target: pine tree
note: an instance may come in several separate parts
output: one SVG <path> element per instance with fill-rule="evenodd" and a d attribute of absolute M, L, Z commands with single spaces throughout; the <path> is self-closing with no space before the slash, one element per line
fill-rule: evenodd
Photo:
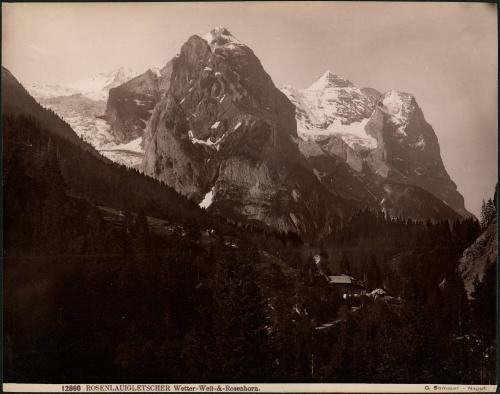
<path fill-rule="evenodd" d="M 203 371 L 204 377 L 211 380 L 230 381 L 252 381 L 265 380 L 272 372 L 272 358 L 269 352 L 270 340 L 268 329 L 269 322 L 265 312 L 266 305 L 259 288 L 255 282 L 256 274 L 254 266 L 258 263 L 258 254 L 251 250 L 240 250 L 237 258 L 233 255 L 219 257 L 216 268 L 215 279 L 212 290 L 212 303 L 202 312 L 204 325 L 196 328 L 189 333 L 190 348 L 194 349 L 193 360 L 188 361 L 192 368 Z M 202 338 L 209 338 L 205 342 Z"/>
<path fill-rule="evenodd" d="M 481 226 L 483 229 L 485 228 L 489 225 L 496 216 L 496 208 L 494 200 L 493 201 L 490 197 L 486 202 L 483 199 L 481 208 L 480 219 Z"/>
<path fill-rule="evenodd" d="M 497 343 L 496 338 L 498 321 L 497 320 L 496 306 L 497 294 L 497 262 L 491 263 L 489 257 L 486 263 L 487 268 L 482 281 L 476 284 L 474 293 L 473 294 L 474 300 L 472 304 L 474 328 L 478 338 L 477 355 L 477 364 L 480 369 L 479 373 L 481 380 L 476 382 L 481 384 L 494 382 L 496 375 L 496 351 Z"/>
<path fill-rule="evenodd" d="M 375 255 L 371 254 L 370 261 L 368 265 L 367 276 L 367 284 L 368 290 L 371 290 L 380 287 L 382 283 L 382 276 L 379 268 L 377 262 Z"/>
<path fill-rule="evenodd" d="M 496 314 L 495 310 L 496 298 L 496 263 L 492 264 L 490 259 L 488 257 L 486 264 L 486 271 L 482 281 L 476 284 L 473 296 L 474 300 L 472 305 L 476 321 L 481 322 L 479 325 L 480 331 L 485 339 L 493 340 L 495 338 L 496 326 Z"/>
<path fill-rule="evenodd" d="M 345 253 L 343 253 L 342 256 L 340 264 L 341 273 L 349 275 L 351 274 L 351 271 L 350 262 Z"/>

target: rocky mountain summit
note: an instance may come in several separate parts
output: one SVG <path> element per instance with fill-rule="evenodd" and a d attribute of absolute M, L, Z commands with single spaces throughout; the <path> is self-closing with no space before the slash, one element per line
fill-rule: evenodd
<path fill-rule="evenodd" d="M 104 118 L 110 125 L 110 133 L 124 145 L 143 139 L 138 149 L 144 149 L 143 171 L 173 187 L 206 208 L 224 215 L 267 224 L 280 230 L 304 233 L 325 233 L 343 217 L 365 207 L 384 211 L 389 215 L 420 219 L 453 218 L 467 214 L 461 197 L 443 166 L 436 137 L 412 95 L 393 91 L 383 94 L 371 88 L 357 88 L 352 82 L 327 71 L 307 89 L 277 88 L 252 50 L 223 27 L 217 27 L 202 37 L 196 35 L 189 38 L 176 56 L 160 69 L 150 70 L 110 90 Z"/>
<path fill-rule="evenodd" d="M 351 166 L 355 171 L 361 172 L 364 162 L 375 175 L 396 182 L 420 187 L 433 194 L 461 215 L 470 216 L 464 206 L 464 199 L 458 192 L 456 186 L 447 173 L 441 158 L 439 144 L 432 126 L 428 124 L 415 98 L 410 94 L 393 90 L 384 94 L 370 88 L 358 89 L 349 81 L 328 71 L 307 89 L 298 90 L 288 86 L 282 89 L 296 106 L 296 116 L 299 137 L 310 145 L 317 142 L 321 150 L 325 151 L 324 147 L 328 147 L 327 155 L 333 152 Z M 309 145 L 308 152 L 312 149 Z"/>
<path fill-rule="evenodd" d="M 463 198 L 457 190 L 457 186 L 451 179 L 445 168 L 441 157 L 438 139 L 432 127 L 425 119 L 424 115 L 415 98 L 410 94 L 392 90 L 381 97 L 376 106 L 366 126 L 366 131 L 377 140 L 377 147 L 372 151 L 367 159 L 369 165 L 376 174 L 394 181 L 418 186 L 430 192 L 457 212 L 462 216 L 466 217 L 471 215 L 465 208 Z"/>
<path fill-rule="evenodd" d="M 333 220 L 349 209 L 343 209 L 350 204 L 326 193 L 303 160 L 293 140 L 296 136 L 295 109 L 283 93 L 278 90 L 251 49 L 240 42 L 224 28 L 216 28 L 203 38 L 193 35 L 182 47 L 180 53 L 167 64 L 162 85 L 169 86 L 154 109 L 146 130 L 144 171 L 174 187 L 177 191 L 207 205 L 205 196 L 211 197 L 210 209 L 232 216 L 240 216 L 266 223 L 283 231 L 323 231 L 329 220 Z"/>

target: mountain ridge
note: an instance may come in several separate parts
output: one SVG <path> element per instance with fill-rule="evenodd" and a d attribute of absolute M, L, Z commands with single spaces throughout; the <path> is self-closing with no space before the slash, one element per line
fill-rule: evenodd
<path fill-rule="evenodd" d="M 350 164 L 354 163 L 353 168 L 358 171 L 364 161 L 375 174 L 396 182 L 417 186 L 429 191 L 464 217 L 472 216 L 465 208 L 463 197 L 458 193 L 456 185 L 450 178 L 441 159 L 439 143 L 432 126 L 427 123 L 421 110 L 413 94 L 397 91 L 393 89 L 383 94 L 371 88 L 358 89 L 350 82 L 337 76 L 328 70 L 309 88 L 298 90 L 288 85 L 282 89 L 296 106 L 296 113 L 299 135 L 303 140 L 320 141 L 324 144 L 328 140 L 342 139 L 349 147 Z M 411 132 L 408 137 L 407 128 Z"/>
<path fill-rule="evenodd" d="M 81 94 L 95 101 L 106 101 L 108 97 L 108 91 L 112 88 L 121 85 L 138 74 L 138 72 L 129 67 L 122 67 L 108 72 L 103 72 L 87 77 L 82 78 L 68 83 L 60 84 L 46 84 L 32 83 L 26 84 L 26 88 L 32 96 L 38 99 L 44 99 Z"/>
<path fill-rule="evenodd" d="M 197 206 L 177 193 L 171 188 L 151 178 L 113 162 L 101 154 L 88 143 L 78 137 L 71 127 L 53 112 L 42 107 L 29 93 L 13 75 L 10 71 L 2 66 L 2 111 L 5 123 L 10 128 L 4 127 L 4 143 L 9 142 L 9 149 L 4 152 L 5 160 L 12 154 L 17 154 L 16 148 L 11 150 L 11 146 L 31 150 L 40 148 L 42 152 L 49 151 L 55 156 L 61 174 L 68 190 L 77 195 L 82 195 L 96 204 L 111 206 L 121 210 L 133 206 L 137 212 L 144 209 L 154 212 L 160 217 L 164 215 L 178 215 L 182 213 L 187 220 L 203 213 Z M 38 130 L 38 135 L 31 135 L 20 126 L 24 123 L 33 123 L 32 128 Z M 30 139 L 40 140 L 43 145 L 34 147 Z"/>
<path fill-rule="evenodd" d="M 413 96 L 394 91 L 382 94 L 371 88 L 358 88 L 351 82 L 328 70 L 307 89 L 297 90 L 290 86 L 279 90 L 251 49 L 236 38 L 225 27 L 218 27 L 203 36 L 192 35 L 177 54 L 161 68 L 148 70 L 110 89 L 104 117 L 115 145 L 100 150 L 113 160 L 121 160 L 122 153 L 131 159 L 123 161 L 166 183 L 182 194 L 212 211 L 225 215 L 260 221 L 280 230 L 301 233 L 326 233 L 343 217 L 363 208 L 382 210 L 388 215 L 424 220 L 428 218 L 443 219 L 467 214 L 460 196 L 442 164 L 437 140 L 431 126 L 427 124 Z M 421 127 L 427 134 L 423 140 L 418 140 Z M 436 163 L 428 165 L 422 157 L 426 155 Z M 421 188 L 432 194 L 420 192 Z"/>
<path fill-rule="evenodd" d="M 424 207 L 420 213 L 409 205 L 399 211 L 394 205 L 387 208 L 388 213 L 401 213 L 422 219 L 427 215 L 438 217 L 457 217 L 452 209 L 417 191 L 412 185 L 390 186 L 382 179 L 368 175 L 362 152 L 345 145 L 316 146 L 325 167 L 334 169 L 334 173 L 346 179 L 345 186 L 329 180 L 327 185 L 316 167 L 318 160 L 303 154 L 295 117 L 296 106 L 277 88 L 251 49 L 238 41 L 225 28 L 218 28 L 205 36 L 210 42 L 195 35 L 190 37 L 182 47 L 180 53 L 169 62 L 163 70 L 168 69 L 160 81 L 167 87 L 159 92 L 160 99 L 145 126 L 145 172 L 162 180 L 196 201 L 204 201 L 207 196 L 211 196 L 209 209 L 229 215 L 242 216 L 262 221 L 283 231 L 310 232 L 325 232 L 339 218 L 366 206 L 380 210 L 380 200 L 392 201 L 389 194 L 397 189 L 397 199 L 412 193 L 416 200 L 431 199 L 431 212 Z M 334 84 L 345 86 L 360 96 L 365 93 L 329 72 L 322 78 Z M 362 114 L 367 123 L 372 112 L 367 107 L 375 100 L 366 96 L 366 109 Z M 351 164 L 357 160 L 356 175 L 341 163 Z M 357 185 L 360 198 L 354 198 L 349 189 Z M 289 190 L 286 198 L 280 190 Z M 283 168 L 294 168 L 295 174 Z M 347 109 L 342 114 L 351 115 Z"/>

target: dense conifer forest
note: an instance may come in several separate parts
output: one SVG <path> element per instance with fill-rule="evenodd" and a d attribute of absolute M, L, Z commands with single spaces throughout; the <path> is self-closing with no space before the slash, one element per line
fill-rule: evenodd
<path fill-rule="evenodd" d="M 495 264 L 476 288 L 474 300 L 468 300 L 456 270 L 458 258 L 482 231 L 479 223 L 473 219 L 450 222 L 419 222 L 386 217 L 382 212 L 362 211 L 341 223 L 332 224 L 336 230 L 316 243 L 305 243 L 295 234 L 281 234 L 246 223 L 229 222 L 225 218 L 212 216 L 157 181 L 97 157 L 94 152 L 81 149 L 80 143 L 51 132 L 36 118 L 20 114 L 3 117 L 4 146 L 5 310 L 4 346 L 5 381 L 18 382 L 101 382 L 202 381 L 393 382 L 486 383 L 495 381 Z M 349 274 L 364 281 L 367 293 L 382 287 L 399 302 L 379 302 L 365 296 L 352 305 L 320 274 L 312 259 L 318 253 L 331 274 Z M 495 216 L 486 211 L 483 226 Z"/>

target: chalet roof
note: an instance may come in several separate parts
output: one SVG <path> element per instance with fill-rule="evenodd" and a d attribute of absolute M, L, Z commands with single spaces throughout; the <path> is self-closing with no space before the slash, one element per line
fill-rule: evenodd
<path fill-rule="evenodd" d="M 351 284 L 354 282 L 354 278 L 348 275 L 333 275 L 328 277 L 330 283 L 345 284 Z"/>

